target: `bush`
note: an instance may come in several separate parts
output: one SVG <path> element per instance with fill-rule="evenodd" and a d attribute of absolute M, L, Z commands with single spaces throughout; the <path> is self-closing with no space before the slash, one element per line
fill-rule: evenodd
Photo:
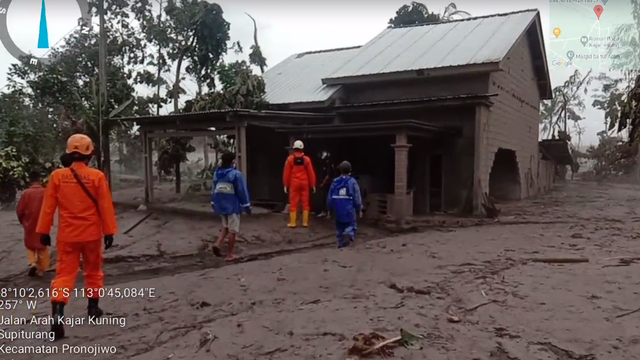
<path fill-rule="evenodd" d="M 12 146 L 0 149 L 0 204 L 9 204 L 15 202 L 16 196 L 18 191 L 24 189 L 27 183 L 27 178 L 29 170 L 29 159 L 25 156 L 19 155 L 15 147 Z"/>

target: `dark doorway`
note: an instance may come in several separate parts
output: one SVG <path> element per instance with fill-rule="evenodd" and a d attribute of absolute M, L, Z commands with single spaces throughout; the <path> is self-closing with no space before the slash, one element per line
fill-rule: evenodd
<path fill-rule="evenodd" d="M 443 158 L 442 154 L 430 154 L 428 174 L 429 174 L 429 212 L 441 212 L 443 209 Z"/>
<path fill-rule="evenodd" d="M 521 197 L 521 185 L 519 169 L 516 154 L 514 150 L 499 148 L 495 154 L 494 159 L 489 178 L 489 196 L 497 200 L 519 200 Z"/>

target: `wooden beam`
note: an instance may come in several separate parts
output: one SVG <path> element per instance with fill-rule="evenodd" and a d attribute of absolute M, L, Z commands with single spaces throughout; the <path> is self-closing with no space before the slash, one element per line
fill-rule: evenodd
<path fill-rule="evenodd" d="M 144 180 L 144 202 L 145 204 L 149 203 L 150 194 L 149 193 L 150 185 L 149 181 L 150 181 L 148 169 L 148 156 L 149 158 L 147 143 L 149 139 L 146 132 L 142 132 L 142 144 L 143 158 Z"/>
<path fill-rule="evenodd" d="M 223 130 L 199 131 L 183 131 L 161 132 L 150 132 L 147 137 L 154 138 L 158 138 L 181 137 L 202 137 L 206 136 L 227 135 L 236 135 L 236 131 L 231 129 L 227 130 Z"/>

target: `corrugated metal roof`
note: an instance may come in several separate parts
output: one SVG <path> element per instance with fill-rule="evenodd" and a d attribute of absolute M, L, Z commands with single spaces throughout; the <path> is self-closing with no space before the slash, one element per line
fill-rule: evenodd
<path fill-rule="evenodd" d="M 263 76 L 266 84 L 266 100 L 271 104 L 284 104 L 323 101 L 327 100 L 340 87 L 335 85 L 323 85 L 322 78 L 326 77 L 333 73 L 355 55 L 360 47 L 353 47 L 302 53 L 291 56 L 266 72 Z"/>
<path fill-rule="evenodd" d="M 330 79 L 417 70 L 497 62 L 502 60 L 521 35 L 528 27 L 539 12 L 535 9 L 510 13 L 416 26 L 387 29 L 365 45 L 343 66 L 325 78 Z"/>
<path fill-rule="evenodd" d="M 135 122 L 148 121 L 170 121 L 182 119 L 189 121 L 190 119 L 199 118 L 215 119 L 215 117 L 222 118 L 228 114 L 247 115 L 257 117 L 266 117 L 270 116 L 277 117 L 294 117 L 311 119 L 324 118 L 331 118 L 334 114 L 326 113 L 320 113 L 289 111 L 265 110 L 257 110 L 234 108 L 228 109 L 210 110 L 202 111 L 156 115 L 149 115 L 109 119 L 109 121 Z"/>

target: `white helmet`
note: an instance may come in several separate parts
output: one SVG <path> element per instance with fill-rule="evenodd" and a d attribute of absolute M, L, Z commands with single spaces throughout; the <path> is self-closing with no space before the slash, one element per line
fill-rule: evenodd
<path fill-rule="evenodd" d="M 293 144 L 293 149 L 296 150 L 302 150 L 304 149 L 304 145 L 302 141 L 298 140 L 296 140 Z"/>

